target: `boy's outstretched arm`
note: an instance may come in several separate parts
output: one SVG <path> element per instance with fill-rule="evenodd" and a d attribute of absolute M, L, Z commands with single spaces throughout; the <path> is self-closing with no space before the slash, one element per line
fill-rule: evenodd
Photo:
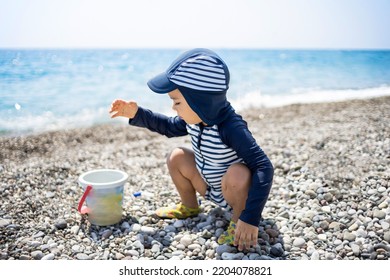
<path fill-rule="evenodd" d="M 120 117 L 125 117 L 130 119 L 134 118 L 138 110 L 138 106 L 136 102 L 132 101 L 126 101 L 118 99 L 115 99 L 111 105 L 111 108 L 109 113 L 111 114 L 111 118 Z"/>
<path fill-rule="evenodd" d="M 135 126 L 147 128 L 153 132 L 157 132 L 168 137 L 182 136 L 188 134 L 185 121 L 177 117 L 168 117 L 159 113 L 155 113 L 147 109 L 138 106 L 135 101 L 128 101 L 117 99 L 112 102 L 110 110 L 111 118 L 124 117 L 129 119 L 129 124 Z"/>

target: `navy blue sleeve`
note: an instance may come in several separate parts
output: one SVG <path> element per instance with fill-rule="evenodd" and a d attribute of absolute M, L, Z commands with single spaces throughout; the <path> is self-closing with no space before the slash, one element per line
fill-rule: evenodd
<path fill-rule="evenodd" d="M 220 127 L 220 133 L 222 141 L 236 151 L 237 155 L 244 160 L 244 162 L 250 170 L 252 175 L 251 183 L 245 207 L 239 219 L 251 225 L 258 226 L 260 221 L 262 212 L 268 198 L 272 184 L 274 170 L 271 162 L 265 153 L 259 146 L 249 130 L 246 122 L 237 114 L 233 113 L 229 118 L 224 121 Z"/>
<path fill-rule="evenodd" d="M 154 132 L 159 133 L 168 137 L 174 137 L 187 135 L 188 133 L 186 129 L 186 125 L 185 121 L 176 116 L 177 117 L 169 117 L 162 114 L 156 113 L 144 108 L 139 107 L 137 112 L 134 118 L 129 120 L 129 124 L 135 126 L 146 128 Z"/>

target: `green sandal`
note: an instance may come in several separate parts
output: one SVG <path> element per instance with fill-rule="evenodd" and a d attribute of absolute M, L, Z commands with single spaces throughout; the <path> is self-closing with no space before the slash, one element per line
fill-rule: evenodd
<path fill-rule="evenodd" d="M 184 219 L 190 217 L 192 217 L 197 216 L 200 212 L 201 211 L 199 207 L 195 208 L 190 208 L 180 203 L 172 207 L 163 207 L 156 210 L 156 215 L 161 218 L 166 218 L 173 219 L 171 218 Z"/>
<path fill-rule="evenodd" d="M 236 225 L 237 224 L 232 221 L 231 220 L 227 230 L 222 234 L 220 236 L 217 241 L 218 244 L 221 245 L 223 244 L 234 245 L 234 238 Z"/>

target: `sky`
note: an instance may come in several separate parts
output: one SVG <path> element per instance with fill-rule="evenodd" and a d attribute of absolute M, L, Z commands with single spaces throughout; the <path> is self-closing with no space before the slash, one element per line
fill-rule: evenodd
<path fill-rule="evenodd" d="M 23 0 L 0 0 L 0 48 L 191 48 L 196 47 L 223 48 L 342 49 L 390 49 L 390 0 L 201 0 L 192 1 L 178 0 Z"/>

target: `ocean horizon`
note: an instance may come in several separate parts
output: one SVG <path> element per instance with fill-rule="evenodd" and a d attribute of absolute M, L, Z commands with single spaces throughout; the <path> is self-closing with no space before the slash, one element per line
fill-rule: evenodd
<path fill-rule="evenodd" d="M 84 127 L 103 123 L 126 122 L 125 119 L 111 119 L 108 111 L 112 101 L 118 98 L 137 101 L 139 105 L 161 113 L 173 115 L 170 99 L 165 95 L 154 94 L 145 83 L 155 75 L 163 72 L 184 49 L 0 49 L 0 135 L 20 135 L 60 129 Z M 228 99 L 239 113 L 249 108 L 275 107 L 298 103 L 328 102 L 352 99 L 369 98 L 390 95 L 390 50 L 338 50 L 238 49 L 214 49 L 229 66 L 231 78 Z"/>

